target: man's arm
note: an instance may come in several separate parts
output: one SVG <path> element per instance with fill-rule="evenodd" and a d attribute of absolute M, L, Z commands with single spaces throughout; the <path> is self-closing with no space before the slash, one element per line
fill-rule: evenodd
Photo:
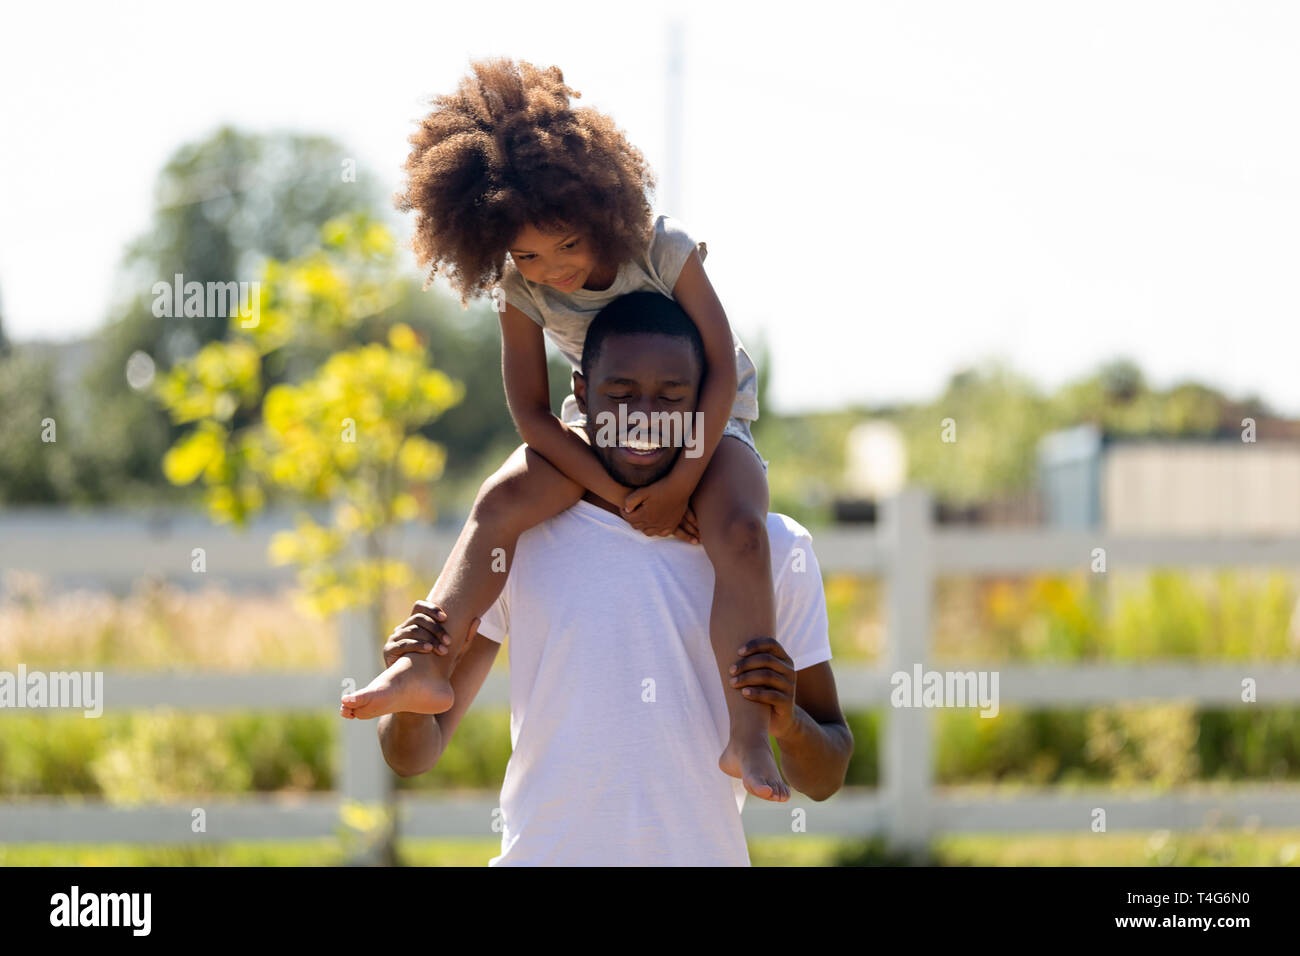
<path fill-rule="evenodd" d="M 450 710 L 438 715 L 399 713 L 379 717 L 378 731 L 384 758 L 394 772 L 405 778 L 426 773 L 435 766 L 461 720 L 479 691 L 500 648 L 500 644 L 476 633 L 457 663 L 450 680 L 456 698 Z"/>
<path fill-rule="evenodd" d="M 778 641 L 772 638 L 756 638 L 746 643 L 731 670 L 730 682 L 749 699 L 771 705 L 770 733 L 778 743 L 783 774 L 791 786 L 815 800 L 823 801 L 841 788 L 853 750 L 853 738 L 839 705 L 837 691 L 829 662 L 824 661 L 795 672 L 792 659 Z"/>
<path fill-rule="evenodd" d="M 776 738 L 781 757 L 781 768 L 791 786 L 817 801 L 824 800 L 842 787 L 854 746 L 853 738 L 840 707 L 834 677 L 828 661 L 797 671 L 795 698 L 790 724 Z"/>

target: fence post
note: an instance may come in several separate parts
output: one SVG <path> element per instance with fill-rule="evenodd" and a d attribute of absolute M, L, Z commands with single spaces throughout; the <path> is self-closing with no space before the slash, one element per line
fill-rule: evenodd
<path fill-rule="evenodd" d="M 383 757 L 377 735 L 377 720 L 340 720 L 339 795 L 342 801 L 364 804 L 368 809 L 387 813 L 392 810 L 393 776 Z M 363 687 L 383 669 L 375 632 L 375 617 L 369 608 L 352 608 L 341 612 L 338 619 L 344 677 L 353 679 L 357 688 Z M 392 845 L 394 836 L 389 821 L 382 826 L 382 832 L 367 835 L 360 850 L 353 855 L 352 863 L 375 863 L 391 861 L 394 849 Z"/>
<path fill-rule="evenodd" d="M 907 673 L 910 685 L 915 665 L 920 664 L 923 672 L 928 662 L 934 580 L 931 546 L 932 522 L 932 498 L 924 488 L 908 487 L 883 503 L 881 534 L 889 555 L 886 574 L 887 630 L 889 637 L 888 674 Z M 900 848 L 917 852 L 927 848 L 930 836 L 930 803 L 932 780 L 932 717 L 925 708 L 902 708 L 886 705 L 882 749 L 882 778 L 890 819 L 889 840 Z"/>

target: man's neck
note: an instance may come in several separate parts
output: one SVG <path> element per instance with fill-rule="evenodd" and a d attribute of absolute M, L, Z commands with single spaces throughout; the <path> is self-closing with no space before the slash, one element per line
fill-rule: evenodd
<path fill-rule="evenodd" d="M 582 500 L 586 501 L 612 513 L 621 516 L 621 509 L 588 489 Z"/>

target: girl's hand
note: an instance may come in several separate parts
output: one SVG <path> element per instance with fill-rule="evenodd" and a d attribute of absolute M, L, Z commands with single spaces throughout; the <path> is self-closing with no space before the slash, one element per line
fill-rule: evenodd
<path fill-rule="evenodd" d="M 698 529 L 693 511 L 689 513 L 689 494 L 683 492 L 678 484 L 667 477 L 650 485 L 635 489 L 625 499 L 622 510 L 623 516 L 634 528 L 649 536 L 676 536 L 691 543 L 698 543 Z"/>
<path fill-rule="evenodd" d="M 688 505 L 681 522 L 674 532 L 674 536 L 691 544 L 700 544 L 698 525 L 693 509 Z"/>

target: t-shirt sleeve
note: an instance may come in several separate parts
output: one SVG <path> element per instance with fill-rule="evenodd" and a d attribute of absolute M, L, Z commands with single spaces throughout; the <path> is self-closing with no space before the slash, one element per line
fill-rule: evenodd
<path fill-rule="evenodd" d="M 660 280 L 670 291 L 674 288 L 682 270 L 692 251 L 698 248 L 702 260 L 707 256 L 706 243 L 696 241 L 681 223 L 667 216 L 659 216 L 656 220 L 649 250 L 651 264 Z"/>
<path fill-rule="evenodd" d="M 523 277 L 513 265 L 506 265 L 500 284 L 506 302 L 518 309 L 540 326 L 545 327 L 544 320 L 536 302 Z"/>
<path fill-rule="evenodd" d="M 790 522 L 785 533 L 790 539 L 783 563 L 775 577 L 776 621 L 777 639 L 792 659 L 797 671 L 831 659 L 828 617 L 822 579 L 809 532 L 795 522 Z"/>
<path fill-rule="evenodd" d="M 482 636 L 501 644 L 508 634 L 509 624 L 508 585 L 503 590 L 501 594 L 480 620 L 477 630 Z"/>

